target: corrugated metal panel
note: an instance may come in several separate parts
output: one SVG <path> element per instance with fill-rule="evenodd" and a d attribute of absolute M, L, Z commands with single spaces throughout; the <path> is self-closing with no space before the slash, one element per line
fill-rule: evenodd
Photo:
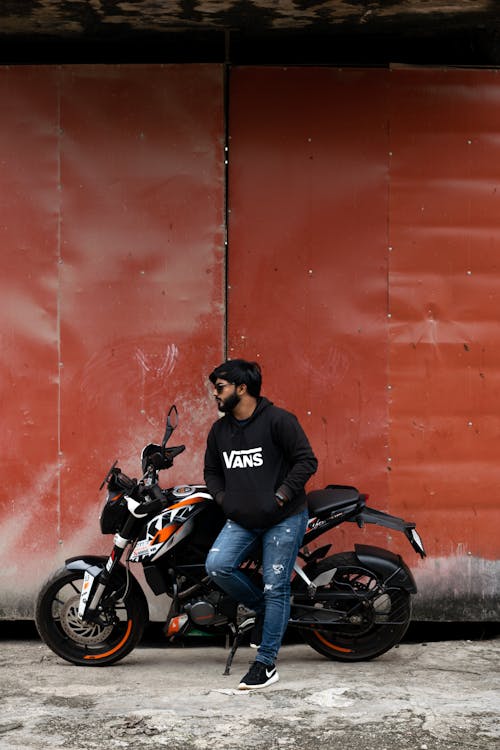
<path fill-rule="evenodd" d="M 311 69 L 238 69 L 234 71 L 231 82 L 229 311 L 229 355 L 257 358 L 263 366 L 265 394 L 296 413 L 311 439 L 321 465 L 312 487 L 333 482 L 361 484 L 385 505 L 388 492 L 386 462 L 388 438 L 387 396 L 387 216 L 388 184 L 387 71 Z"/>
<path fill-rule="evenodd" d="M 498 521 L 496 443 L 498 430 L 496 333 L 498 214 L 497 176 L 500 85 L 494 71 L 368 71 L 309 69 L 237 69 L 231 82 L 229 354 L 259 358 L 264 368 L 266 394 L 299 414 L 321 462 L 313 487 L 329 482 L 352 483 L 371 493 L 373 504 L 418 522 L 429 551 L 427 562 L 421 564 L 404 540 L 375 531 L 331 535 L 341 549 L 360 536 L 403 553 L 415 571 L 421 588 L 416 611 L 421 618 L 492 619 L 498 616 Z"/>
<path fill-rule="evenodd" d="M 498 325 L 500 234 L 500 178 L 497 165 L 500 159 L 500 80 L 496 71 L 432 70 L 394 70 L 391 88 L 391 150 L 390 273 L 391 453 L 392 457 L 391 496 L 404 499 L 405 513 L 414 508 L 432 556 L 421 576 L 430 614 L 439 616 L 447 599 L 451 617 L 494 617 L 498 604 L 498 569 L 492 561 L 500 559 L 498 486 L 500 479 L 497 445 L 500 432 L 500 403 L 497 386 L 500 363 L 500 336 Z"/>
<path fill-rule="evenodd" d="M 65 556 L 96 547 L 98 537 L 99 483 L 116 455 L 124 468 L 137 475 L 141 447 L 152 438 L 161 438 L 165 409 L 175 399 L 182 413 L 182 440 L 190 450 L 180 458 L 170 480 L 200 480 L 204 438 L 214 415 L 206 394 L 206 374 L 223 355 L 224 310 L 223 121 L 222 69 L 218 66 L 84 66 L 58 69 L 7 69 L 1 70 L 2 100 L 9 103 L 1 124 L 2 153 L 11 157 L 2 177 L 3 211 L 2 249 L 5 279 L 0 307 L 9 324 L 2 330 L 4 427 L 2 457 L 8 455 L 9 492 L 2 500 L 3 545 L 1 550 L 2 588 L 14 593 L 14 608 L 23 610 L 24 598 L 39 586 L 42 574 Z M 11 599 L 3 597 L 4 613 Z"/>
<path fill-rule="evenodd" d="M 0 372 L 2 415 L 1 443 L 2 489 L 0 496 L 1 543 L 0 552 L 2 607 L 16 615 L 23 590 L 39 582 L 38 571 L 46 556 L 54 553 L 58 546 L 57 526 L 59 514 L 58 489 L 58 287 L 57 240 L 58 236 L 57 103 L 56 72 L 32 68 L 22 70 L 1 70 L 0 75 L 0 99 L 2 103 L 2 116 L 0 122 L 0 246 L 2 269 L 2 291 L 0 295 L 0 341 L 2 357 Z"/>

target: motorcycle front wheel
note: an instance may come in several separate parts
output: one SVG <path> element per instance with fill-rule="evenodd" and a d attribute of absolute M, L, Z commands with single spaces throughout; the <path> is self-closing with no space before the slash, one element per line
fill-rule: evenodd
<path fill-rule="evenodd" d="M 98 621 L 82 621 L 77 618 L 81 590 L 84 578 L 84 571 L 62 568 L 47 581 L 38 595 L 35 610 L 35 620 L 38 631 L 43 641 L 60 657 L 76 665 L 85 666 L 108 666 L 122 659 L 134 649 L 141 639 L 147 619 L 147 606 L 137 590 L 138 584 L 134 581 L 128 588 L 124 582 L 119 582 L 112 599 L 103 599 L 103 615 Z M 123 598 L 120 598 L 120 585 Z"/>
<path fill-rule="evenodd" d="M 311 603 L 317 609 L 318 627 L 299 629 L 303 640 L 319 653 L 332 660 L 351 662 L 373 659 L 383 654 L 399 643 L 408 628 L 411 617 L 411 601 L 409 592 L 399 587 L 385 587 L 375 574 L 360 565 L 355 553 L 341 553 L 327 558 L 315 567 L 313 579 L 323 574 L 325 580 L 332 573 L 330 581 L 325 585 L 319 586 Z M 339 622 L 322 630 L 319 623 L 327 617 L 326 610 L 333 610 Z M 302 579 L 297 586 L 297 593 L 304 593 L 307 588 Z"/>

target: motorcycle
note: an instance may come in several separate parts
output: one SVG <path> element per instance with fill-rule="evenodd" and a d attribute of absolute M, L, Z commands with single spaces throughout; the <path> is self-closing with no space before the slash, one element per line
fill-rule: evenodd
<path fill-rule="evenodd" d="M 228 675 L 235 652 L 254 624 L 255 616 L 223 592 L 205 573 L 205 558 L 226 519 L 204 485 L 188 484 L 162 489 L 158 483 L 159 472 L 171 467 L 186 446 L 166 447 L 179 421 L 175 405 L 168 411 L 162 444 L 149 443 L 141 452 L 142 479 L 128 478 L 114 462 L 99 489 L 108 488 L 100 517 L 101 533 L 114 535 L 112 552 L 106 557 L 87 554 L 70 559 L 46 581 L 37 597 L 34 618 L 42 640 L 59 656 L 77 666 L 108 666 L 122 659 L 138 645 L 149 620 L 148 603 L 142 587 L 130 571 L 130 563 L 142 564 L 146 582 L 155 596 L 167 594 L 172 600 L 164 628 L 166 636 L 173 641 L 194 630 L 204 633 L 227 633 L 232 643 L 224 673 Z M 324 657 L 349 663 L 378 657 L 401 641 L 411 619 L 411 596 L 417 592 L 414 576 L 400 555 L 379 547 L 355 543 L 354 550 L 330 555 L 331 543 L 310 549 L 311 543 L 341 523 L 374 524 L 403 533 L 415 551 L 424 559 L 426 552 L 414 524 L 367 506 L 367 496 L 351 486 L 333 484 L 308 494 L 309 521 L 291 579 L 291 611 L 289 626 L 297 629 L 304 641 Z M 261 574 L 258 553 L 243 564 L 244 572 L 258 583 Z"/>

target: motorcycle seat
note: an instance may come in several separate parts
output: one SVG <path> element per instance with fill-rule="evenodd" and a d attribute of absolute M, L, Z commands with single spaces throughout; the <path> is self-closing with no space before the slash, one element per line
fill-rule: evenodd
<path fill-rule="evenodd" d="M 307 500 L 309 516 L 320 518 L 336 510 L 348 510 L 351 506 L 353 510 L 359 511 L 364 507 L 365 501 L 365 496 L 360 494 L 357 488 L 351 486 L 337 485 L 329 485 L 325 488 L 320 490 L 313 490 L 307 494 Z"/>

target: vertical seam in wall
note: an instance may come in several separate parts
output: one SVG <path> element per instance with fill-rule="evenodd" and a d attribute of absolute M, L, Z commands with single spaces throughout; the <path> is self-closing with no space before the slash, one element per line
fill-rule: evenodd
<path fill-rule="evenodd" d="M 57 330 L 57 357 L 58 379 L 57 414 L 57 510 L 56 514 L 58 543 L 62 544 L 61 533 L 61 484 L 62 462 L 61 418 L 62 360 L 61 333 L 61 293 L 62 271 L 61 232 L 62 216 L 61 218 L 62 202 L 61 163 L 61 141 L 62 137 L 61 122 L 61 70 L 59 66 L 56 77 L 57 99 L 57 123 L 56 127 L 57 141 L 56 157 L 57 181 L 57 232 L 56 236 L 57 250 L 57 320 L 56 324 Z"/>
<path fill-rule="evenodd" d="M 229 94 L 230 72 L 230 31 L 226 30 L 225 35 L 225 54 L 223 78 L 223 107 L 224 129 L 224 152 L 223 156 L 224 162 L 224 278 L 224 311 L 223 334 L 223 351 L 224 359 L 228 358 L 228 327 L 229 305 L 229 222 L 230 217 L 229 198 L 229 143 L 230 139 L 229 128 Z"/>
<path fill-rule="evenodd" d="M 388 74 L 388 86 L 387 109 L 388 116 L 387 127 L 387 210 L 386 239 L 387 269 L 387 292 L 386 311 L 387 363 L 386 367 L 387 375 L 386 381 L 387 417 L 387 444 L 386 471 L 388 475 L 387 484 L 387 507 L 391 508 L 392 494 L 391 462 L 387 459 L 392 459 L 392 408 L 391 399 L 392 389 L 388 389 L 392 384 L 391 359 L 391 323 L 392 319 L 390 290 L 391 278 L 392 245 L 391 228 L 392 166 L 392 138 L 391 125 L 392 101 L 391 88 L 392 72 L 389 67 Z"/>

